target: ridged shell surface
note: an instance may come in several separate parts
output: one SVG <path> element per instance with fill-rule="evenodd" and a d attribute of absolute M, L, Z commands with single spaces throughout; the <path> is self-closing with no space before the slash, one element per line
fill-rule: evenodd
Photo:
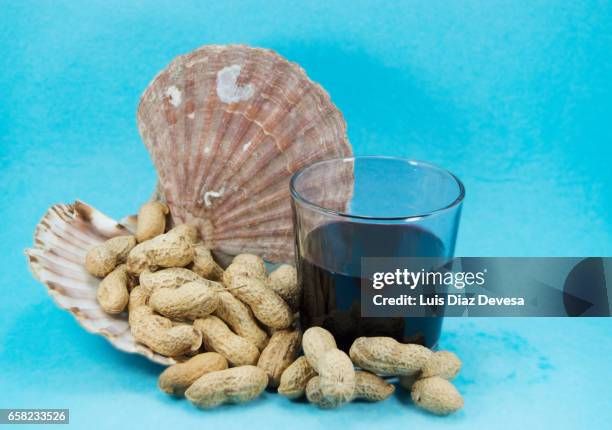
<path fill-rule="evenodd" d="M 353 153 L 347 139 L 345 121 L 325 91 L 309 79 L 301 68 L 269 50 L 240 46 L 206 46 L 177 58 L 155 77 L 142 96 L 138 110 L 138 125 L 143 140 L 151 155 L 158 174 L 158 195 L 168 203 L 174 223 L 193 222 L 197 224 L 208 247 L 226 254 L 255 253 L 272 262 L 292 262 L 294 248 L 289 188 L 289 180 L 292 174 L 302 167 L 318 160 L 349 156 Z M 338 194 L 330 205 L 342 209 L 350 197 L 352 189 Z"/>
<path fill-rule="evenodd" d="M 88 250 L 112 237 L 132 233 L 133 219 L 129 218 L 121 222 L 117 222 L 94 208 L 82 202 L 78 201 L 69 205 L 62 204 L 53 206 L 49 209 L 37 226 L 34 235 L 34 247 L 26 250 L 31 270 L 35 277 L 47 287 L 49 293 L 60 307 L 73 314 L 79 323 L 89 332 L 102 335 L 118 349 L 126 352 L 141 354 L 153 361 L 162 364 L 174 364 L 176 360 L 157 354 L 144 345 L 135 342 L 131 334 L 127 319 L 127 314 L 109 315 L 102 310 L 96 298 L 96 293 L 100 280 L 90 275 L 84 268 L 84 259 Z"/>

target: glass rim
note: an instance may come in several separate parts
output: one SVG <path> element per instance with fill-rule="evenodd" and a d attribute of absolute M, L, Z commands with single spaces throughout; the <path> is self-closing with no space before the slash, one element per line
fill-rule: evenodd
<path fill-rule="evenodd" d="M 292 198 L 296 201 L 317 211 L 348 219 L 375 221 L 409 221 L 418 220 L 446 212 L 458 206 L 462 203 L 465 196 L 465 187 L 458 177 L 448 170 L 432 163 L 396 156 L 369 155 L 365 156 L 360 156 L 342 157 L 320 160 L 302 167 L 293 174 L 290 180 L 290 191 Z M 356 161 L 369 159 L 380 160 L 398 161 L 429 170 L 441 173 L 449 177 L 458 187 L 458 193 L 455 199 L 445 206 L 423 213 L 404 216 L 382 217 L 378 216 L 358 215 L 336 210 L 322 206 L 311 201 L 300 194 L 296 188 L 296 181 L 306 170 L 326 163 Z"/>

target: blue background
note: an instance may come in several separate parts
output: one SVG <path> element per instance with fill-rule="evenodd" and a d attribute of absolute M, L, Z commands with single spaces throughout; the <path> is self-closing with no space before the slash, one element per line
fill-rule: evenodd
<path fill-rule="evenodd" d="M 49 205 L 79 198 L 116 217 L 134 212 L 153 190 L 155 174 L 134 122 L 138 98 L 152 77 L 174 57 L 207 43 L 244 43 L 272 48 L 304 67 L 327 90 L 345 115 L 355 153 L 396 155 L 427 160 L 449 168 L 463 180 L 468 191 L 457 248 L 457 255 L 557 256 L 612 255 L 612 5 L 605 1 L 550 1 L 518 2 L 484 1 L 328 2 L 276 2 L 76 1 L 0 1 L 0 169 L 2 229 L 0 287 L 0 407 L 70 407 L 72 427 L 248 428 L 289 426 L 296 429 L 340 425 L 355 428 L 611 428 L 610 367 L 612 321 L 600 319 L 447 319 L 441 346 L 459 353 L 466 365 L 456 384 L 467 400 L 465 410 L 449 418 L 437 418 L 415 410 L 404 393 L 378 405 L 355 403 L 336 411 L 322 411 L 269 394 L 249 405 L 201 412 L 184 401 L 169 399 L 155 387 L 161 367 L 114 350 L 104 339 L 85 333 L 69 314 L 56 308 L 42 287 L 29 275 L 22 249 L 30 245 L 33 227 Z"/>

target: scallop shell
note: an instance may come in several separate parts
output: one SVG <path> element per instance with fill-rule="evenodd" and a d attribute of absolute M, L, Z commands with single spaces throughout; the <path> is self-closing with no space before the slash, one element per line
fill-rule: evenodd
<path fill-rule="evenodd" d="M 99 305 L 96 298 L 96 292 L 100 280 L 90 275 L 84 268 L 85 255 L 89 249 L 114 236 L 131 233 L 135 218 L 129 217 L 121 222 L 117 222 L 94 208 L 80 201 L 68 205 L 62 204 L 53 206 L 49 209 L 36 227 L 34 235 L 34 247 L 26 250 L 31 270 L 34 276 L 47 287 L 49 293 L 59 306 L 74 315 L 78 322 L 89 332 L 102 335 L 117 349 L 130 353 L 138 353 L 155 362 L 166 365 L 176 363 L 174 359 L 157 354 L 145 346 L 136 342 L 131 334 L 126 313 L 115 316 L 106 314 Z"/>
<path fill-rule="evenodd" d="M 158 186 L 154 197 L 168 202 L 174 223 L 193 222 L 198 225 L 207 245 L 217 251 L 217 255 L 235 255 L 242 252 L 256 253 L 273 262 L 290 261 L 293 254 L 292 221 L 288 182 L 292 174 L 303 166 L 322 159 L 349 156 L 352 151 L 347 139 L 344 120 L 323 89 L 308 79 L 301 68 L 270 51 L 242 46 L 208 46 L 176 59 L 156 77 L 143 94 L 138 110 L 139 129 L 158 171 Z M 74 315 L 78 322 L 90 332 L 102 335 L 119 350 L 140 354 L 159 364 L 173 364 L 185 357 L 170 358 L 158 354 L 133 340 L 127 320 L 127 314 L 108 315 L 99 306 L 96 296 L 99 281 L 84 270 L 85 253 L 91 248 L 111 237 L 135 231 L 134 215 L 117 222 L 84 202 L 51 206 L 35 229 L 33 248 L 26 250 L 31 270 L 35 277 L 44 284 L 57 304 Z M 332 209 L 343 210 L 352 194 L 352 165 L 347 171 L 324 173 L 306 184 L 323 191 L 323 202 Z"/>
<path fill-rule="evenodd" d="M 317 160 L 350 156 L 352 151 L 346 135 L 346 126 L 341 114 L 321 87 L 309 80 L 302 68 L 269 50 L 240 46 L 206 46 L 177 58 L 155 77 L 143 94 L 138 109 L 138 125 L 143 140 L 151 155 L 158 174 L 158 194 L 167 202 L 175 223 L 191 222 L 197 224 L 207 246 L 218 252 L 233 255 L 246 252 L 257 254 L 272 262 L 292 262 L 294 247 L 289 188 L 289 180 L 294 171 Z M 351 193 L 338 193 L 338 200 L 330 203 L 337 207 L 345 206 Z"/>

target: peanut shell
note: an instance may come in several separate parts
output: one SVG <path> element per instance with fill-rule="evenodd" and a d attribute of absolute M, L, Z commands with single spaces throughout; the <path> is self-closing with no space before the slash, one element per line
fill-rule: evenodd
<path fill-rule="evenodd" d="M 212 281 L 203 280 L 188 282 L 177 288 L 161 288 L 154 290 L 149 299 L 149 305 L 157 312 L 167 317 L 174 319 L 185 319 L 192 320 L 205 317 L 215 311 L 219 303 L 217 289 L 212 285 Z"/>
<path fill-rule="evenodd" d="M 329 331 L 321 327 L 314 326 L 306 330 L 303 335 L 302 346 L 304 353 L 313 369 L 317 372 L 319 371 L 319 366 L 318 361 L 320 356 L 325 352 L 332 349 L 336 349 L 337 347 L 334 337 Z"/>
<path fill-rule="evenodd" d="M 387 376 L 410 375 L 418 373 L 432 355 L 432 353 L 428 348 L 415 344 L 401 344 L 394 339 L 389 337 L 360 337 L 355 340 L 350 349 L 350 356 L 355 365 L 379 375 Z"/>
<path fill-rule="evenodd" d="M 186 390 L 185 395 L 188 400 L 198 407 L 207 408 L 212 408 L 225 403 L 244 403 L 252 400 L 258 397 L 266 388 L 268 381 L 267 374 L 256 366 L 247 365 L 205 374 L 198 379 Z"/>
<path fill-rule="evenodd" d="M 232 366 L 239 366 L 256 364 L 259 356 L 259 351 L 256 346 L 247 340 L 233 333 L 223 321 L 217 317 L 213 316 L 209 316 L 205 318 L 197 319 L 194 323 L 194 327 L 202 333 L 205 350 L 217 352 L 225 357 Z"/>
<path fill-rule="evenodd" d="M 411 396 L 413 401 L 417 406 L 437 415 L 446 415 L 454 412 L 462 408 L 464 404 L 464 400 L 452 383 L 438 376 L 421 379 L 414 383 L 411 392 Z"/>
<path fill-rule="evenodd" d="M 453 353 L 449 351 L 436 351 L 431 356 L 421 370 L 421 378 L 427 378 L 433 376 L 438 376 L 451 381 L 460 371 L 462 364 L 460 359 Z"/>
<path fill-rule="evenodd" d="M 194 383 L 198 378 L 207 373 L 227 369 L 228 365 L 227 360 L 219 354 L 214 352 L 207 352 L 196 355 L 185 362 L 175 364 L 165 369 L 160 375 L 158 381 L 158 385 L 160 389 L 168 394 L 178 396 L 183 396 L 186 389 Z"/>
<path fill-rule="evenodd" d="M 294 361 L 291 365 L 286 368 L 281 377 L 278 389 L 278 393 L 290 399 L 298 398 L 304 395 L 307 383 L 312 378 L 317 375 L 314 369 L 310 365 L 306 357 L 305 356 L 301 356 Z"/>
<path fill-rule="evenodd" d="M 269 388 L 276 388 L 280 383 L 281 376 L 285 370 L 295 359 L 300 349 L 300 342 L 301 336 L 299 330 L 281 330 L 274 333 L 270 339 L 267 345 L 262 351 L 258 361 L 257 366 L 267 372 L 269 379 Z"/>
<path fill-rule="evenodd" d="M 98 302 L 105 312 L 111 314 L 117 314 L 122 312 L 127 306 L 129 299 L 129 295 L 128 288 L 129 278 L 126 265 L 124 264 L 118 266 L 100 282 L 96 294 Z"/>

